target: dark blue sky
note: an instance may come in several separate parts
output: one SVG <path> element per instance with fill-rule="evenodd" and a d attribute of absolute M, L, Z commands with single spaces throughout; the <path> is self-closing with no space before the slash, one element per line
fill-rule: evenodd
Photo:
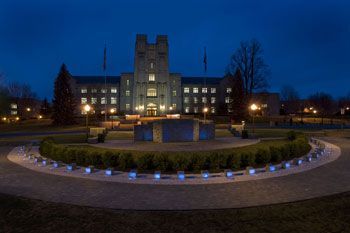
<path fill-rule="evenodd" d="M 350 1 L 307 1 L 303 0 L 267 1 L 185 0 L 167 1 L 163 0 L 95 1 L 80 0 L 40 1 L 34 0 L 30 1 L 0 0 L 0 70 L 6 74 L 8 82 L 15 80 L 29 83 L 40 97 L 52 97 L 53 81 L 62 62 L 66 63 L 71 73 L 75 75 L 91 75 L 102 74 L 103 51 L 104 41 L 108 43 L 108 74 L 115 75 L 133 70 L 133 63 L 135 36 L 138 33 L 146 33 L 152 42 L 157 34 L 165 34 L 169 35 L 170 55 L 169 59 L 171 72 L 179 72 L 185 75 L 203 75 L 203 47 L 207 45 L 208 61 L 208 76 L 222 76 L 231 54 L 238 46 L 240 41 L 256 38 L 263 44 L 266 62 L 270 65 L 272 73 L 269 79 L 270 91 L 279 91 L 281 86 L 286 84 L 293 85 L 303 97 L 317 91 L 325 91 L 337 96 L 344 95 L 350 91 Z"/>

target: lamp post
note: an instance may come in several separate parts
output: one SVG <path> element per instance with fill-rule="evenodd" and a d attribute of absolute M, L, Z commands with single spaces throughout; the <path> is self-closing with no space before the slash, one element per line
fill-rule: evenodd
<path fill-rule="evenodd" d="M 86 113 L 86 128 L 87 138 L 88 136 L 88 130 L 89 132 L 88 125 L 88 116 L 89 112 L 91 109 L 91 108 L 87 103 L 84 107 L 84 109 Z"/>
<path fill-rule="evenodd" d="M 111 129 L 113 129 L 113 114 L 115 113 L 115 109 L 113 107 L 111 110 L 110 108 L 111 117 L 112 115 L 111 120 Z"/>
<path fill-rule="evenodd" d="M 206 115 L 208 111 L 208 108 L 206 107 L 205 106 L 203 110 L 204 116 L 204 125 L 206 122 Z"/>
<path fill-rule="evenodd" d="M 250 107 L 251 111 L 252 109 L 253 121 L 253 133 L 255 133 L 255 112 L 258 108 L 256 104 L 252 104 Z"/>

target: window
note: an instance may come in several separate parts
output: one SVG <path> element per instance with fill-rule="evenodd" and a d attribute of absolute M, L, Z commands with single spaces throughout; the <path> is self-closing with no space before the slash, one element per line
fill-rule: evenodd
<path fill-rule="evenodd" d="M 216 88 L 211 88 L 211 93 L 216 93 Z"/>
<path fill-rule="evenodd" d="M 11 115 L 17 115 L 17 111 L 15 110 L 11 110 Z"/>
<path fill-rule="evenodd" d="M 261 104 L 261 108 L 267 108 L 267 104 Z"/>
<path fill-rule="evenodd" d="M 189 87 L 184 87 L 184 93 L 189 93 L 190 91 L 189 92 Z"/>
<path fill-rule="evenodd" d="M 177 95 L 176 90 L 173 90 L 172 93 L 173 97 L 176 97 Z"/>
<path fill-rule="evenodd" d="M 153 69 L 154 67 L 154 63 L 152 61 L 150 64 L 150 68 Z"/>
<path fill-rule="evenodd" d="M 86 104 L 87 102 L 87 98 L 81 98 L 81 104 Z"/>
<path fill-rule="evenodd" d="M 125 96 L 130 96 L 130 92 L 131 91 L 127 90 L 126 89 Z"/>
<path fill-rule="evenodd" d="M 87 93 L 87 88 L 82 88 L 81 91 L 81 93 Z"/>
<path fill-rule="evenodd" d="M 198 93 L 198 87 L 194 87 L 193 89 L 193 93 Z"/>
<path fill-rule="evenodd" d="M 184 97 L 184 103 L 189 103 L 189 97 Z"/>
<path fill-rule="evenodd" d="M 105 89 L 101 89 L 101 93 L 107 93 L 107 90 Z"/>
<path fill-rule="evenodd" d="M 117 104 L 117 98 L 115 97 L 111 97 L 111 104 Z"/>
<path fill-rule="evenodd" d="M 101 104 L 108 104 L 106 102 L 106 98 L 104 97 L 102 97 L 101 100 Z"/>
<path fill-rule="evenodd" d="M 148 89 L 147 90 L 147 97 L 156 97 L 157 95 L 157 90 L 154 88 L 150 88 Z"/>
<path fill-rule="evenodd" d="M 126 81 L 126 85 L 129 86 L 130 84 L 130 80 L 128 78 Z"/>
<path fill-rule="evenodd" d="M 211 97 L 211 103 L 214 104 L 216 103 L 216 98 L 215 97 Z"/>
<path fill-rule="evenodd" d="M 207 88 L 202 88 L 202 93 L 207 93 Z"/>
<path fill-rule="evenodd" d="M 177 103 L 173 103 L 172 106 L 175 111 L 177 105 L 175 104 Z"/>
<path fill-rule="evenodd" d="M 206 97 L 202 97 L 202 103 L 207 103 L 207 98 Z"/>
<path fill-rule="evenodd" d="M 111 93 L 117 93 L 117 88 L 116 87 L 112 87 L 111 89 Z"/>
<path fill-rule="evenodd" d="M 194 113 L 198 113 L 198 107 L 194 107 Z"/>
<path fill-rule="evenodd" d="M 149 74 L 149 81 L 155 81 L 155 74 Z"/>
<path fill-rule="evenodd" d="M 232 88 L 226 88 L 226 93 L 231 93 L 232 92 Z"/>
<path fill-rule="evenodd" d="M 195 104 L 198 103 L 198 97 L 193 97 L 193 101 Z"/>
<path fill-rule="evenodd" d="M 97 104 L 97 98 L 92 97 L 91 100 L 91 104 Z"/>
<path fill-rule="evenodd" d="M 97 89 L 93 88 L 95 89 L 91 89 L 91 93 L 97 93 Z"/>
<path fill-rule="evenodd" d="M 125 107 L 126 110 L 130 110 L 130 104 L 126 104 Z"/>
<path fill-rule="evenodd" d="M 225 97 L 225 103 L 230 103 L 230 97 Z"/>
<path fill-rule="evenodd" d="M 17 109 L 17 104 L 13 103 L 11 105 L 11 109 Z"/>
<path fill-rule="evenodd" d="M 213 107 L 211 107 L 211 113 L 215 113 L 215 108 Z"/>
<path fill-rule="evenodd" d="M 190 108 L 189 107 L 185 107 L 185 113 L 189 113 L 190 112 Z"/>

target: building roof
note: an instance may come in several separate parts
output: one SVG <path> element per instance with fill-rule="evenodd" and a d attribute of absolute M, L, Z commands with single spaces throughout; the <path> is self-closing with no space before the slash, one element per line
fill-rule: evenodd
<path fill-rule="evenodd" d="M 105 77 L 103 76 L 72 76 L 76 81 L 77 84 L 103 84 L 105 80 Z M 107 76 L 106 82 L 108 83 L 106 84 L 118 84 L 120 81 L 120 76 Z"/>
<path fill-rule="evenodd" d="M 213 77 L 182 77 L 181 80 L 182 84 L 203 84 L 205 83 L 209 85 L 218 85 L 222 79 L 223 78 Z"/>

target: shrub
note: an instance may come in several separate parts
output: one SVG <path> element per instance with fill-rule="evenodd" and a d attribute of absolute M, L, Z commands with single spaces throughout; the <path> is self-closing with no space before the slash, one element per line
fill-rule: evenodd
<path fill-rule="evenodd" d="M 168 171 L 172 170 L 172 162 L 169 158 L 168 154 L 163 153 L 159 153 L 154 156 L 154 166 L 156 170 L 164 171 Z"/>
<path fill-rule="evenodd" d="M 148 153 L 147 154 L 143 154 L 137 157 L 136 164 L 137 164 L 137 168 L 141 170 L 152 170 L 154 167 L 153 160 L 154 162 L 154 154 Z"/>
<path fill-rule="evenodd" d="M 278 147 L 272 146 L 270 146 L 269 151 L 270 149 L 271 161 L 271 162 L 276 163 L 276 162 L 280 162 L 282 159 L 281 151 Z"/>
<path fill-rule="evenodd" d="M 104 133 L 100 134 L 97 135 L 98 139 L 98 143 L 104 143 L 105 142 L 106 134 Z"/>
<path fill-rule="evenodd" d="M 247 167 L 248 166 L 253 166 L 255 159 L 255 157 L 253 153 L 251 152 L 242 152 L 240 158 L 241 158 L 241 162 L 240 167 L 243 168 Z"/>
<path fill-rule="evenodd" d="M 248 139 L 249 137 L 248 130 L 242 130 L 242 131 L 241 135 L 242 139 Z"/>
<path fill-rule="evenodd" d="M 241 167 L 241 155 L 237 153 L 230 155 L 232 156 L 231 161 L 231 165 L 227 168 L 238 169 Z"/>
<path fill-rule="evenodd" d="M 179 170 L 188 170 L 188 167 L 189 161 L 187 156 L 183 154 L 179 154 L 176 156 L 172 156 L 173 162 L 173 169 L 178 171 Z"/>
<path fill-rule="evenodd" d="M 121 153 L 119 157 L 119 169 L 124 170 L 126 170 L 136 168 L 136 165 L 133 157 L 131 153 Z"/>
<path fill-rule="evenodd" d="M 266 149 L 258 149 L 255 155 L 255 163 L 258 164 L 265 164 L 269 162 L 270 162 L 271 158 L 271 156 L 270 151 L 269 151 Z"/>
<path fill-rule="evenodd" d="M 102 163 L 102 153 L 96 150 L 92 150 L 94 151 L 89 151 L 87 154 L 86 161 L 85 159 L 86 165 L 93 165 L 99 167 L 101 167 Z"/>
<path fill-rule="evenodd" d="M 102 153 L 102 163 L 104 167 L 105 168 L 112 167 L 116 167 L 118 166 L 119 154 L 120 153 L 114 153 L 110 151 L 106 151 L 103 155 Z"/>

